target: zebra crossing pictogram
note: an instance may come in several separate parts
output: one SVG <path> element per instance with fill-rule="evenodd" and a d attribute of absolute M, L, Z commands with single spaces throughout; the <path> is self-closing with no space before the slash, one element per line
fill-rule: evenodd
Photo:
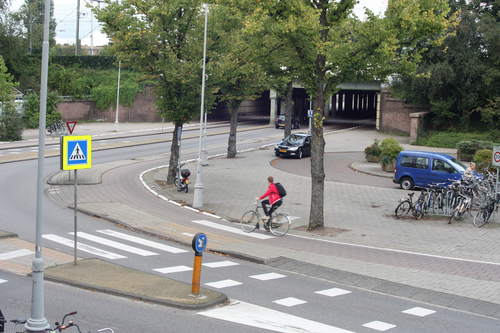
<path fill-rule="evenodd" d="M 77 141 L 76 143 L 71 154 L 70 153 L 69 160 L 70 160 L 74 161 L 79 160 L 79 161 L 86 160 L 86 157 L 80 146 L 80 145 Z"/>

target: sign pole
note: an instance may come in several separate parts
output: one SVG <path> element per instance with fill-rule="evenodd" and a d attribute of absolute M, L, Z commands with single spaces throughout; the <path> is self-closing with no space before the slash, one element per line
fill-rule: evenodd
<path fill-rule="evenodd" d="M 74 265 L 77 265 L 77 169 L 75 169 L 74 172 Z"/>
<path fill-rule="evenodd" d="M 195 253 L 193 266 L 192 283 L 192 289 L 191 296 L 199 298 L 203 298 L 205 296 L 200 295 L 201 270 L 202 258 L 203 252 L 207 245 L 207 236 L 202 233 L 197 233 L 193 238 L 192 243 L 192 247 Z"/>

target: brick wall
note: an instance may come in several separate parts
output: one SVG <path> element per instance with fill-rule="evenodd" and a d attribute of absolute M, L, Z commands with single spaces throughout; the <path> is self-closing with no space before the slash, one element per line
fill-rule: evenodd
<path fill-rule="evenodd" d="M 381 103 L 380 108 L 381 120 L 380 129 L 383 131 L 396 131 L 406 133 L 409 135 L 418 129 L 412 128 L 410 114 L 429 111 L 427 109 L 408 104 L 399 99 L 392 97 L 388 91 L 381 91 Z"/>

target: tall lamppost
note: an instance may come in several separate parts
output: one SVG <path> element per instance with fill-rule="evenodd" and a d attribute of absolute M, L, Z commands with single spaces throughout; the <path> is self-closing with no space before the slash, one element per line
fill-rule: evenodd
<path fill-rule="evenodd" d="M 37 179 L 36 225 L 35 240 L 35 255 L 32 262 L 32 291 L 31 314 L 25 325 L 26 332 L 43 332 L 50 327 L 44 313 L 44 262 L 41 249 L 42 247 L 41 241 L 43 220 L 43 202 L 44 157 L 46 118 L 47 88 L 49 47 L 49 35 L 50 13 L 51 0 L 45 0 L 44 17 L 43 43 L 42 50 L 41 79 L 40 91 L 39 130 L 38 156 Z"/>
<path fill-rule="evenodd" d="M 121 60 L 119 60 L 118 74 L 117 85 L 117 97 L 116 101 L 115 118 L 115 124 L 118 124 L 119 122 L 119 106 L 120 88 L 121 69 Z"/>
<path fill-rule="evenodd" d="M 203 191 L 204 187 L 202 179 L 202 158 L 203 136 L 204 107 L 205 89 L 205 76 L 206 48 L 207 34 L 208 12 L 208 5 L 203 3 L 203 8 L 205 13 L 204 30 L 203 60 L 202 67 L 202 77 L 201 96 L 200 117 L 200 121 L 199 154 L 198 159 L 196 179 L 194 195 L 193 203 L 193 207 L 198 208 L 203 208 Z"/>

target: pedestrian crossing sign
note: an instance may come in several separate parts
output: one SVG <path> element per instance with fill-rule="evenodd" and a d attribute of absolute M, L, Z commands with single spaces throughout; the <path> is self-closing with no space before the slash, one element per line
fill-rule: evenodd
<path fill-rule="evenodd" d="M 91 168 L 92 164 L 92 141 L 90 135 L 84 136 L 61 136 L 61 170 L 69 170 L 84 169 Z"/>

